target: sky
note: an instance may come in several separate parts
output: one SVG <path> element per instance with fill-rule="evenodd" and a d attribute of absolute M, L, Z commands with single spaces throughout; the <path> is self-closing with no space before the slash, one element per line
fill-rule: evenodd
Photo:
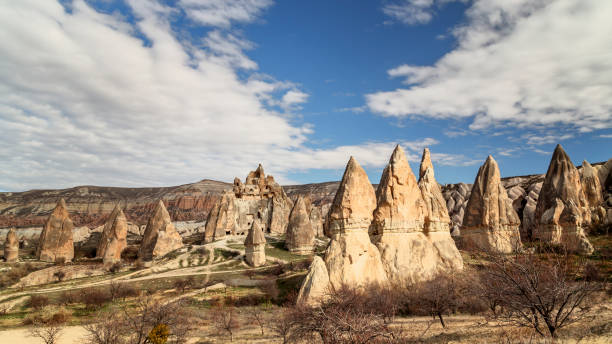
<path fill-rule="evenodd" d="M 502 176 L 545 173 L 554 146 L 560 142 L 575 163 L 605 161 L 612 157 L 612 1 L 595 0 L 171 0 L 0 0 L 0 192 L 91 185 L 136 187 L 177 185 L 208 179 L 231 182 L 235 176 L 242 178 L 259 163 L 283 185 L 339 180 L 351 154 L 365 168 L 372 182 L 377 183 L 395 145 L 400 143 L 416 171 L 423 147 L 431 149 L 437 180 L 441 183 L 472 182 L 479 167 L 490 153 L 498 161 Z"/>

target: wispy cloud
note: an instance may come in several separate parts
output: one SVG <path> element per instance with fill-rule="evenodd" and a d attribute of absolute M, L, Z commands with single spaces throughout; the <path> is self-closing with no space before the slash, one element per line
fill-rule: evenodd
<path fill-rule="evenodd" d="M 538 145 L 558 143 L 564 140 L 570 139 L 574 137 L 574 134 L 554 135 L 546 135 L 528 134 L 521 137 L 527 140 L 526 143 L 530 145 Z"/>
<path fill-rule="evenodd" d="M 447 3 L 455 1 L 466 1 L 464 0 L 393 0 L 391 1 L 385 1 L 385 2 L 382 8 L 383 13 L 391 18 L 391 21 L 387 21 L 387 23 L 391 23 L 393 21 L 397 21 L 407 25 L 411 25 L 426 24 L 432 20 L 438 8 Z"/>
<path fill-rule="evenodd" d="M 466 13 L 468 22 L 452 31 L 458 42 L 457 47 L 430 66 L 403 65 L 389 70 L 389 76 L 402 77 L 408 87 L 391 91 L 368 94 L 366 100 L 370 110 L 384 116 L 422 116 L 436 119 L 472 118 L 470 129 L 477 130 L 501 124 L 513 125 L 521 128 L 548 127 L 562 125 L 579 133 L 612 127 L 612 53 L 608 47 L 611 45 L 612 22 L 606 14 L 612 12 L 612 2 L 598 0 L 517 1 L 474 0 Z M 397 14 L 405 13 L 407 23 L 427 22 L 431 16 L 432 0 L 393 2 Z M 403 4 L 412 10 L 402 13 L 397 6 Z M 409 15 L 413 9 L 418 15 Z"/>
<path fill-rule="evenodd" d="M 334 110 L 337 112 L 344 112 L 361 113 L 365 112 L 367 110 L 367 106 L 364 105 L 364 106 L 353 107 L 349 107 L 341 108 Z"/>

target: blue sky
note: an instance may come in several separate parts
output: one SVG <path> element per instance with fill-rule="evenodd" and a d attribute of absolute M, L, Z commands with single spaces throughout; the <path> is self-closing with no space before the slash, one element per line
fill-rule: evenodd
<path fill-rule="evenodd" d="M 611 3 L 594 0 L 463 0 L 302 1 L 242 0 L 181 0 L 169 1 L 119 0 L 42 2 L 26 0 L 0 3 L 0 105 L 0 190 L 10 191 L 83 185 L 144 186 L 178 185 L 205 178 L 230 181 L 236 176 L 243 178 L 259 162 L 283 184 L 339 180 L 349 155 L 355 155 L 375 184 L 395 144 L 403 145 L 415 170 L 423 147 L 430 146 L 439 183 L 472 182 L 479 166 L 490 153 L 497 159 L 503 176 L 545 173 L 554 145 L 561 143 L 575 163 L 604 161 L 612 157 L 612 37 L 612 24 L 604 15 L 612 10 Z"/>

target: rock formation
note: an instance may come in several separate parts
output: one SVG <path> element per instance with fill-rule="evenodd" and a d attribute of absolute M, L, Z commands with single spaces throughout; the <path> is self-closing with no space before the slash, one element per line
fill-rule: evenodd
<path fill-rule="evenodd" d="M 74 257 L 74 246 L 72 234 L 73 224 L 69 216 L 64 198 L 59 201 L 44 226 L 40 236 L 39 243 L 36 254 L 39 260 L 49 262 L 70 262 Z"/>
<path fill-rule="evenodd" d="M 384 170 L 377 191 L 377 206 L 374 211 L 372 229 L 376 244 L 380 251 L 384 268 L 390 281 L 401 286 L 413 284 L 417 282 L 432 279 L 443 270 L 449 270 L 455 267 L 462 268 L 462 261 L 448 231 L 448 215 L 446 215 L 446 228 L 444 226 L 444 215 L 440 208 L 444 209 L 444 203 L 441 199 L 437 199 L 433 176 L 433 169 L 428 158 L 428 152 L 425 152 L 422 166 L 423 174 L 422 184 L 432 210 L 429 212 L 418 184 L 404 153 L 401 147 L 397 146 L 394 151 L 387 166 Z M 431 229 L 440 232 L 440 237 L 434 234 L 438 247 L 434 246 L 430 236 L 425 231 L 425 218 L 432 219 Z M 447 237 L 442 233 L 445 228 Z"/>
<path fill-rule="evenodd" d="M 121 254 L 127 246 L 127 242 L 126 238 L 128 229 L 127 220 L 119 205 L 116 205 L 104 226 L 96 253 L 97 258 L 102 258 L 105 265 L 115 263 L 121 261 Z"/>
<path fill-rule="evenodd" d="M 18 260 L 19 244 L 16 233 L 14 228 L 11 228 L 7 234 L 6 239 L 4 245 L 4 258 L 6 262 L 14 262 Z"/>
<path fill-rule="evenodd" d="M 309 269 L 309 271 L 303 282 L 298 295 L 297 304 L 305 304 L 311 306 L 316 305 L 325 299 L 326 295 L 330 292 L 329 288 L 330 284 L 328 271 L 324 261 L 318 256 L 314 256 L 313 260 Z"/>
<path fill-rule="evenodd" d="M 425 213 L 424 232 L 437 251 L 437 271 L 442 271 L 463 270 L 463 260 L 450 234 L 450 218 L 447 210 L 446 203 L 442 195 L 441 189 L 435 178 L 433 166 L 431 161 L 429 149 L 425 148 L 423 154 L 420 169 L 420 175 L 418 185 L 422 195 L 426 209 Z"/>
<path fill-rule="evenodd" d="M 327 217 L 327 223 L 326 227 L 332 238 L 325 255 L 325 262 L 328 270 L 331 287 L 337 289 L 344 285 L 352 287 L 362 287 L 372 284 L 379 284 L 388 282 L 377 247 L 371 243 L 368 233 L 368 229 L 372 220 L 372 212 L 376 206 L 375 193 L 366 173 L 352 156 L 348 163 L 341 182 Z"/>
<path fill-rule="evenodd" d="M 213 208 L 209 214 L 206 226 L 204 242 L 209 242 L 220 239 L 227 234 L 238 235 L 246 234 L 255 220 L 259 220 L 265 232 L 276 234 L 284 234 L 286 230 L 290 213 L 293 203 L 287 196 L 281 186 L 275 182 L 273 176 L 265 176 L 263 168 L 260 164 L 255 171 L 250 171 L 243 185 L 239 178 L 235 178 L 232 192 L 226 192 Z"/>
<path fill-rule="evenodd" d="M 244 242 L 245 248 L 245 256 L 246 262 L 250 265 L 254 267 L 265 265 L 266 261 L 265 246 L 266 240 L 259 221 L 255 220 L 249 230 Z"/>
<path fill-rule="evenodd" d="M 222 238 L 227 234 L 236 233 L 238 225 L 236 221 L 234 208 L 235 198 L 233 191 L 228 191 L 223 194 L 221 198 L 213 207 L 208 216 L 205 227 L 205 242 L 212 242 L 213 240 Z"/>
<path fill-rule="evenodd" d="M 285 245 L 288 250 L 293 253 L 306 255 L 314 253 L 315 233 L 310 221 L 310 216 L 306 209 L 306 205 L 303 197 L 299 196 L 294 205 L 290 215 L 286 235 Z"/>
<path fill-rule="evenodd" d="M 557 145 L 553 154 L 537 203 L 535 217 L 537 224 L 534 230 L 534 238 L 548 243 L 561 245 L 574 252 L 589 254 L 593 252 L 593 247 L 587 239 L 582 226 L 590 223 L 590 212 L 588 208 L 588 203 L 581 184 L 579 173 L 561 146 Z"/>
<path fill-rule="evenodd" d="M 161 257 L 172 251 L 183 247 L 182 239 L 176 230 L 172 222 L 169 214 L 163 202 L 160 200 L 153 215 L 149 220 L 146 227 L 138 254 L 139 259 L 146 261 Z"/>
<path fill-rule="evenodd" d="M 521 247 L 520 233 L 518 228 L 520 224 L 520 220 L 508 196 L 506 189 L 502 186 L 500 172 L 496 162 L 490 154 L 485 163 L 479 168 L 465 212 L 461 230 L 461 242 L 466 249 L 475 251 L 479 250 L 492 253 L 512 253 Z"/>

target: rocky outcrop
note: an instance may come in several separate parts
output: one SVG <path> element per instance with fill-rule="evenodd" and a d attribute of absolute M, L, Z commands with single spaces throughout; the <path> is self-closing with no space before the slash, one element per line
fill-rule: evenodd
<path fill-rule="evenodd" d="M 325 255 L 325 261 L 329 275 L 331 288 L 339 288 L 344 285 L 351 287 L 362 287 L 372 284 L 379 284 L 388 282 L 377 247 L 371 243 L 368 233 L 368 229 L 372 220 L 372 213 L 377 204 L 373 188 L 365 172 L 352 156 L 348 163 L 341 182 L 327 217 L 326 229 L 330 232 L 331 240 Z"/>
<path fill-rule="evenodd" d="M 223 238 L 226 234 L 230 234 L 237 231 L 238 226 L 236 220 L 234 207 L 235 201 L 235 197 L 233 192 L 229 191 L 224 193 L 220 200 L 217 202 L 209 213 L 205 227 L 205 237 L 204 241 L 208 243 L 214 240 Z"/>
<path fill-rule="evenodd" d="M 53 262 L 70 262 L 74 257 L 74 246 L 72 234 L 73 224 L 70 218 L 64 199 L 62 197 L 59 201 L 44 226 L 39 240 L 39 244 L 36 253 L 37 258 L 42 261 Z"/>
<path fill-rule="evenodd" d="M 306 209 L 306 204 L 303 197 L 299 196 L 295 202 L 289 218 L 289 222 L 286 235 L 285 245 L 288 250 L 293 253 L 306 255 L 314 253 L 315 233 L 310 221 L 310 216 Z"/>
<path fill-rule="evenodd" d="M 163 202 L 160 200 L 153 215 L 149 220 L 146 227 L 138 254 L 139 259 L 145 261 L 149 261 L 153 259 L 162 257 L 170 252 L 183 247 L 182 239 L 176 230 L 172 222 L 169 214 Z"/>
<path fill-rule="evenodd" d="M 309 271 L 302 284 L 297 299 L 297 304 L 303 304 L 313 306 L 318 304 L 325 299 L 325 298 L 329 293 L 330 284 L 328 271 L 324 261 L 318 256 L 314 256 L 313 260 L 310 266 Z"/>
<path fill-rule="evenodd" d="M 249 230 L 244 242 L 245 248 L 245 256 L 246 262 L 250 265 L 254 267 L 265 265 L 266 261 L 265 247 L 266 241 L 261 225 L 256 219 Z"/>
<path fill-rule="evenodd" d="M 590 224 L 590 213 L 587 200 L 581 184 L 579 173 L 561 146 L 557 145 L 553 154 L 537 203 L 535 216 L 537 224 L 534 230 L 534 238 L 547 243 L 561 245 L 571 251 L 587 254 L 593 253 L 593 249 L 584 232 L 583 224 Z"/>
<path fill-rule="evenodd" d="M 121 208 L 117 205 L 106 222 L 103 229 L 96 253 L 96 257 L 103 259 L 104 264 L 112 264 L 121 261 L 121 254 L 127 246 L 127 237 L 128 227 L 127 220 Z"/>
<path fill-rule="evenodd" d="M 433 165 L 431 161 L 429 149 L 425 148 L 423 154 L 420 169 L 420 175 L 418 185 L 424 200 L 426 210 L 425 215 L 424 232 L 437 251 L 436 272 L 445 272 L 454 271 L 463 269 L 463 260 L 450 234 L 450 219 L 441 189 L 435 178 Z"/>
<path fill-rule="evenodd" d="M 466 209 L 461 231 L 461 241 L 464 248 L 473 251 L 483 251 L 491 253 L 510 253 L 516 251 L 522 246 L 519 232 L 520 220 L 504 187 L 502 186 L 500 172 L 496 162 L 490 154 L 485 163 L 479 168 Z"/>
<path fill-rule="evenodd" d="M 287 228 L 289 215 L 294 203 L 287 196 L 281 186 L 275 182 L 273 176 L 265 176 L 263 168 L 260 164 L 255 171 L 250 171 L 243 185 L 239 178 L 235 178 L 232 191 L 225 193 L 213 208 L 207 221 L 204 241 L 209 242 L 220 239 L 227 234 L 240 235 L 246 234 L 255 220 L 259 220 L 264 230 L 269 233 L 277 234 L 284 234 Z"/>
<path fill-rule="evenodd" d="M 424 155 L 422 186 L 432 211 L 427 208 L 422 192 L 410 167 L 403 150 L 397 145 L 387 166 L 384 170 L 377 191 L 377 206 L 374 211 L 372 227 L 376 245 L 379 249 L 388 279 L 396 285 L 404 286 L 434 278 L 440 271 L 452 269 L 456 266 L 462 269 L 462 260 L 450 236 L 448 228 L 448 215 L 444 215 L 444 203 L 436 193 L 437 184 L 433 178 L 433 169 L 427 150 Z M 434 220 L 428 227 L 432 229 L 432 233 L 425 232 L 425 218 Z M 437 248 L 434 244 L 432 238 L 439 244 Z"/>
<path fill-rule="evenodd" d="M 18 260 L 19 248 L 19 244 L 16 233 L 14 228 L 11 228 L 8 233 L 4 245 L 4 258 L 6 262 L 14 262 Z"/>

